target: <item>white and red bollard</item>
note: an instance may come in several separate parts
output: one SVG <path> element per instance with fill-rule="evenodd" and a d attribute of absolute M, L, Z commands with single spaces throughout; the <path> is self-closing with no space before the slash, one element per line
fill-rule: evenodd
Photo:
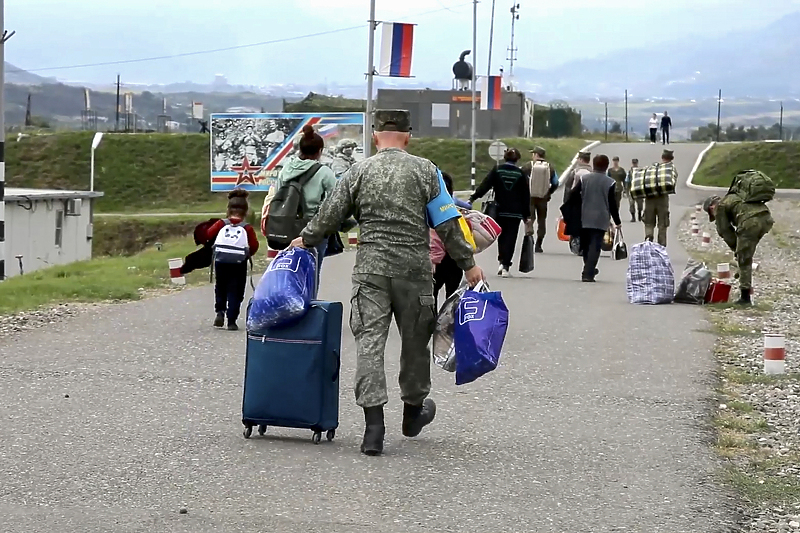
<path fill-rule="evenodd" d="M 695 215 L 697 215 L 701 213 L 702 211 L 702 204 L 696 204 L 695 209 Z"/>
<path fill-rule="evenodd" d="M 710 247 L 711 241 L 711 234 L 708 232 L 703 232 L 701 245 L 704 249 Z"/>
<path fill-rule="evenodd" d="M 783 374 L 785 371 L 785 336 L 782 334 L 764 334 L 764 370 L 765 374 Z"/>
<path fill-rule="evenodd" d="M 723 280 L 727 281 L 731 278 L 730 265 L 729 263 L 721 263 L 717 265 L 717 277 L 719 280 Z"/>
<path fill-rule="evenodd" d="M 357 246 L 358 242 L 358 232 L 354 231 L 352 231 L 348 233 L 348 244 L 352 246 Z"/>
<path fill-rule="evenodd" d="M 183 265 L 183 260 L 180 258 L 174 258 L 168 260 L 169 269 L 170 273 L 170 279 L 172 284 L 177 285 L 185 285 L 186 281 L 185 277 L 181 272 L 181 268 Z"/>
<path fill-rule="evenodd" d="M 690 220 L 693 225 L 695 223 L 697 219 L 697 215 L 696 213 L 692 213 L 690 217 Z"/>
<path fill-rule="evenodd" d="M 699 224 L 695 221 L 694 221 L 691 226 L 691 234 L 694 236 L 698 236 L 700 232 L 700 228 Z"/>

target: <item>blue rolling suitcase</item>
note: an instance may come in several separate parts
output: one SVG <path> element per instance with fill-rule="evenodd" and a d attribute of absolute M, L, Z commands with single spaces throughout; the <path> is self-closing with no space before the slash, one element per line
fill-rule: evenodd
<path fill-rule="evenodd" d="M 338 423 L 339 380 L 343 306 L 340 302 L 313 301 L 307 314 L 297 323 L 286 327 L 247 332 L 247 340 L 242 415 L 245 439 L 252 435 L 253 427 L 258 426 L 259 435 L 263 436 L 269 426 L 309 429 L 313 431 L 313 443 L 319 444 L 323 432 L 327 432 L 327 440 L 333 440 Z"/>

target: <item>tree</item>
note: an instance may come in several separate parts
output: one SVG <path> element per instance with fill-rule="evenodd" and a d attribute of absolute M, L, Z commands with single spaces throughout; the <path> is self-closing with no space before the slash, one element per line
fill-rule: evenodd
<path fill-rule="evenodd" d="M 615 134 L 620 134 L 622 133 L 622 129 L 620 123 L 615 121 L 616 122 L 613 122 L 609 131 L 610 133 Z"/>

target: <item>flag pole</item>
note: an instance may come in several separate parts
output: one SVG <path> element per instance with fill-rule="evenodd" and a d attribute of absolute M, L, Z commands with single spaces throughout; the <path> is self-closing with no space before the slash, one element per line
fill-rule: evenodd
<path fill-rule="evenodd" d="M 472 102 L 471 147 L 471 179 L 470 184 L 473 191 L 476 189 L 476 135 L 477 107 L 476 82 L 477 78 L 476 74 L 477 70 L 477 10 L 478 0 L 473 0 L 473 58 L 472 81 Z"/>
<path fill-rule="evenodd" d="M 367 82 L 367 94 L 365 115 L 363 148 L 365 158 L 370 157 L 371 153 L 373 122 L 373 82 L 375 70 L 374 65 L 374 35 L 376 28 L 375 16 L 376 10 L 376 0 L 370 0 L 369 39 Z"/>

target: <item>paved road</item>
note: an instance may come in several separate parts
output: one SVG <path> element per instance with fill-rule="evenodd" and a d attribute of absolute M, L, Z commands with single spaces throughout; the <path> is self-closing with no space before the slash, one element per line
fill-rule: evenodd
<path fill-rule="evenodd" d="M 0 532 L 173 532 L 273 530 L 285 533 L 432 532 L 717 532 L 727 525 L 726 496 L 712 485 L 716 464 L 707 446 L 707 408 L 712 386 L 712 338 L 703 332 L 700 310 L 686 306 L 636 307 L 626 304 L 623 266 L 603 257 L 598 284 L 579 284 L 580 261 L 550 235 L 533 275 L 503 280 L 495 278 L 493 252 L 480 257 L 491 273 L 492 287 L 502 291 L 512 314 L 501 369 L 473 384 L 456 388 L 452 375 L 435 369 L 434 395 L 440 406 L 438 420 L 415 441 L 400 437 L 401 406 L 396 385 L 398 340 L 393 331 L 387 359 L 392 391 L 387 413 L 389 428 L 385 457 L 369 458 L 359 455 L 362 416 L 354 404 L 349 376 L 342 390 L 342 425 L 334 443 L 313 446 L 306 431 L 272 430 L 266 439 L 241 438 L 240 411 L 244 334 L 212 330 L 211 288 L 187 290 L 171 296 L 88 311 L 74 320 L 0 342 L 0 421 Z M 325 262 L 322 296 L 348 302 L 352 253 Z M 635 154 L 643 163 L 658 157 L 660 145 L 608 145 L 594 149 L 629 160 Z M 684 177 L 702 146 L 674 145 L 679 169 Z M 345 375 L 353 375 L 353 337 L 346 331 L 343 350 Z M 681 207 L 695 205 L 691 193 L 683 189 L 672 206 L 676 220 Z M 629 224 L 626 233 L 630 243 L 641 240 L 642 230 Z M 685 256 L 674 244 L 670 247 L 679 268 Z"/>

